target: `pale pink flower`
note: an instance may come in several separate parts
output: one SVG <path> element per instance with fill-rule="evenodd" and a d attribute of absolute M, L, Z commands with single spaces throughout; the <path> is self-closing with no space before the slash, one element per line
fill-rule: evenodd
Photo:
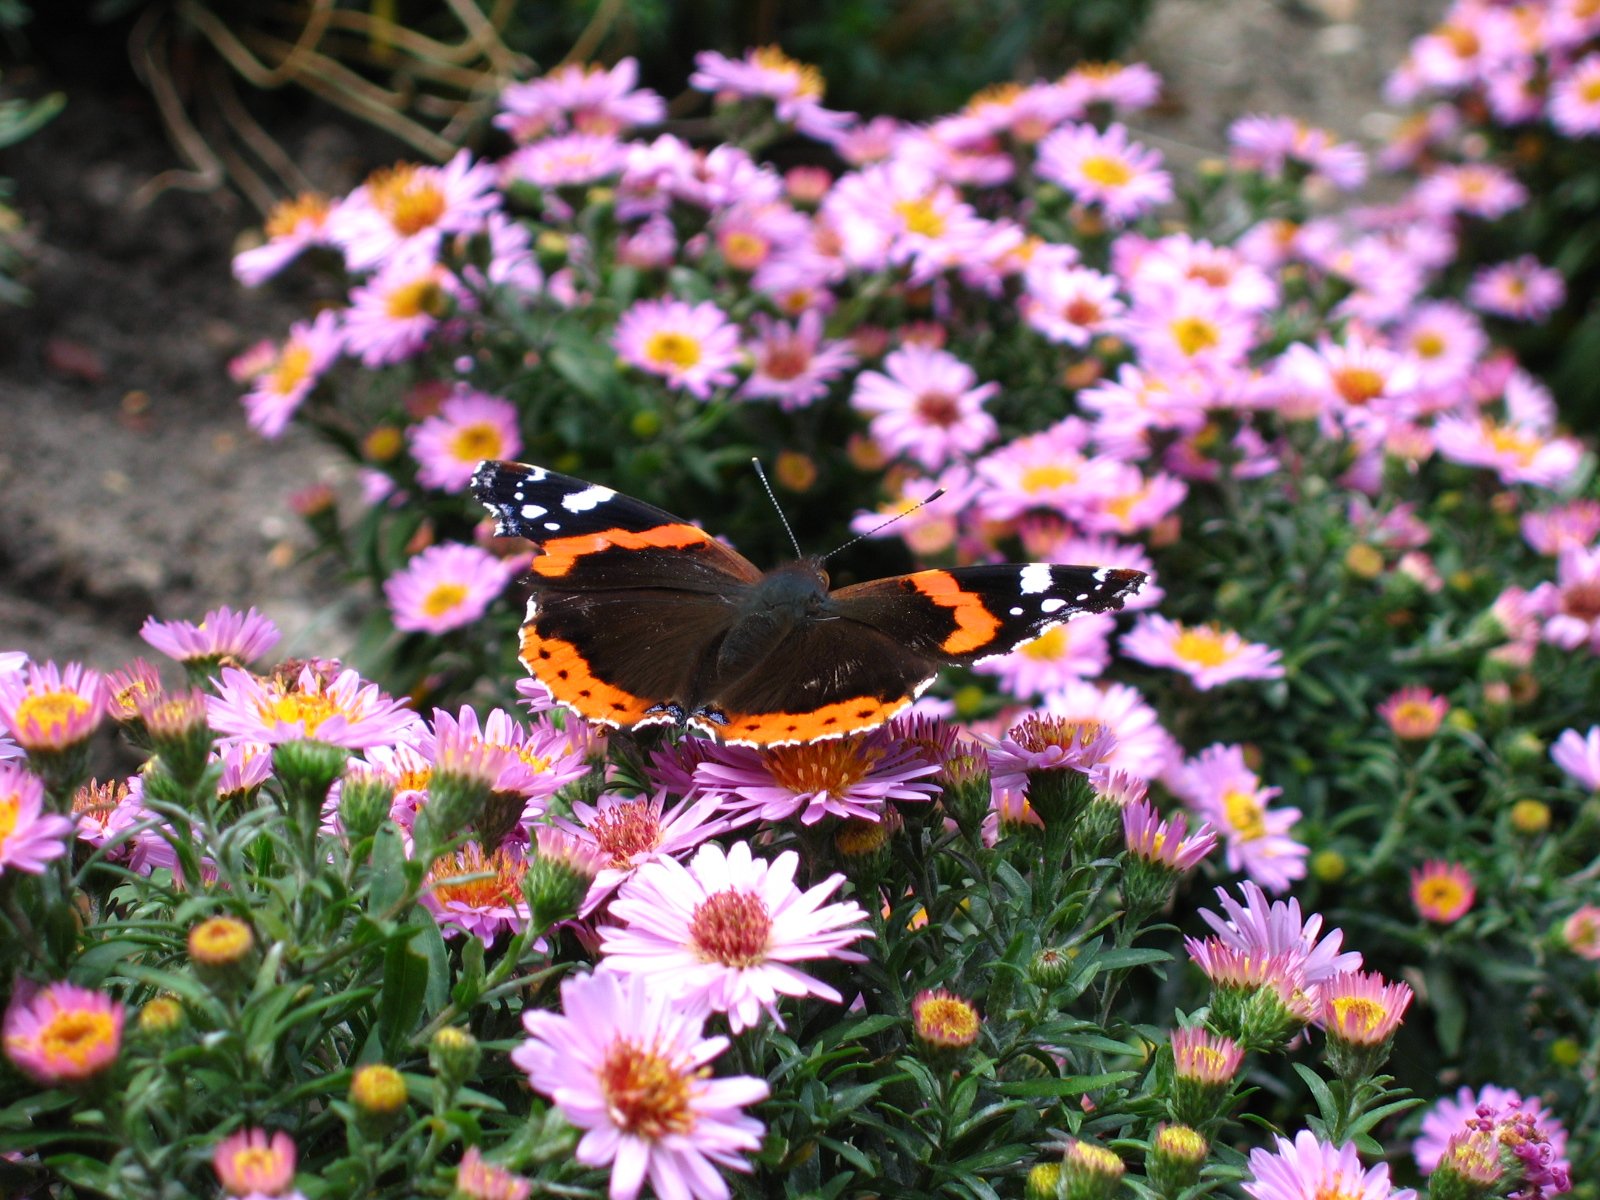
<path fill-rule="evenodd" d="M 1483 268 L 1474 275 L 1466 296 L 1479 310 L 1511 320 L 1538 321 L 1551 314 L 1566 301 L 1566 289 L 1563 277 L 1556 269 L 1544 266 L 1533 255 L 1523 255 L 1515 259 Z"/>
<path fill-rule="evenodd" d="M 1583 448 L 1575 439 L 1551 435 L 1542 422 L 1499 421 L 1489 416 L 1475 418 L 1447 416 L 1439 418 L 1434 427 L 1434 439 L 1439 454 L 1448 460 L 1495 471 L 1505 483 L 1557 488 L 1568 481 L 1581 464 Z"/>
<path fill-rule="evenodd" d="M 1393 734 L 1402 741 L 1419 741 L 1429 739 L 1437 732 L 1449 710 L 1449 701 L 1425 687 L 1413 685 L 1398 689 L 1376 708 L 1376 713 L 1388 726 Z"/>
<path fill-rule="evenodd" d="M 985 456 L 975 464 L 980 489 L 974 502 L 985 518 L 997 521 L 1009 520 L 1035 510 L 1075 520 L 1094 507 L 1100 498 L 1115 490 L 1131 471 L 1137 476 L 1137 469 L 1108 457 L 1087 455 L 1084 451 L 1090 439 L 1090 428 L 1081 418 L 1067 417 L 1042 431 L 1018 439 Z"/>
<path fill-rule="evenodd" d="M 125 1010 L 123 1004 L 102 993 L 60 981 L 39 987 L 19 978 L 0 1027 L 5 1056 L 19 1070 L 41 1087 L 69 1086 L 85 1082 L 111 1067 L 120 1051 Z"/>
<path fill-rule="evenodd" d="M 586 1166 L 612 1165 L 610 1200 L 635 1200 L 647 1177 L 656 1196 L 684 1200 L 727 1200 L 731 1192 L 717 1170 L 749 1171 L 744 1155 L 759 1150 L 763 1126 L 742 1110 L 767 1098 L 767 1082 L 750 1076 L 713 1076 L 708 1065 L 730 1045 L 726 1037 L 703 1037 L 704 1015 L 673 1002 L 653 979 L 603 969 L 586 976 L 570 976 L 561 983 L 562 1012 L 525 1010 L 522 1023 L 530 1036 L 509 1056 L 535 1090 L 551 1098 L 569 1122 L 584 1131 L 574 1156 Z"/>
<path fill-rule="evenodd" d="M 1406 355 L 1422 387 L 1448 389 L 1459 388 L 1489 344 L 1479 319 L 1463 306 L 1450 301 L 1435 301 L 1421 306 L 1410 316 L 1396 336 L 1397 343 Z"/>
<path fill-rule="evenodd" d="M 1292 1142 L 1282 1137 L 1275 1138 L 1275 1152 L 1257 1148 L 1250 1153 L 1249 1167 L 1253 1180 L 1241 1186 L 1253 1200 L 1315 1200 L 1336 1195 L 1341 1200 L 1417 1200 L 1415 1189 L 1393 1187 L 1386 1162 L 1364 1170 L 1352 1142 L 1338 1148 L 1307 1131 L 1300 1131 Z"/>
<path fill-rule="evenodd" d="M 1336 142 L 1330 132 L 1287 116 L 1250 115 L 1236 120 L 1228 129 L 1232 163 L 1236 166 L 1257 171 L 1272 179 L 1304 176 L 1319 180 L 1340 190 L 1349 191 L 1359 188 L 1366 180 L 1366 156 L 1353 144 Z"/>
<path fill-rule="evenodd" d="M 296 1147 L 288 1134 L 281 1131 L 273 1133 L 258 1127 L 245 1127 L 221 1140 L 214 1149 L 212 1157 L 213 1168 L 226 1196 L 252 1200 L 275 1198 L 282 1200 L 301 1200 L 301 1193 L 293 1187 L 297 1156 Z"/>
<path fill-rule="evenodd" d="M 30 755 L 50 754 L 79 746 L 89 739 L 107 715 L 109 690 L 103 675 L 78 663 L 68 663 L 64 669 L 53 662 L 27 663 L 21 670 L 0 676 L 0 729 Z"/>
<path fill-rule="evenodd" d="M 667 115 L 665 102 L 655 91 L 637 88 L 638 61 L 626 56 L 609 69 L 597 64 L 568 63 L 535 80 L 508 85 L 500 94 L 501 111 L 493 122 L 519 141 L 528 141 L 547 132 L 572 128 L 592 134 L 618 134 L 634 126 L 658 124 Z"/>
<path fill-rule="evenodd" d="M 308 322 L 300 321 L 291 325 L 286 339 L 251 376 L 251 389 L 242 399 L 249 426 L 266 438 L 275 439 L 283 433 L 292 417 L 342 352 L 345 343 L 339 313 L 325 309 Z"/>
<path fill-rule="evenodd" d="M 814 67 L 791 59 L 775 45 L 748 50 L 742 59 L 735 60 L 715 51 L 700 51 L 695 57 L 696 69 L 688 82 L 696 89 L 707 93 L 772 100 L 778 118 L 810 136 L 829 141 L 852 122 L 851 114 L 823 109 L 820 103 L 824 88 L 823 75 Z"/>
<path fill-rule="evenodd" d="M 1550 90 L 1548 112 L 1550 120 L 1557 130 L 1570 137 L 1590 137 L 1600 133 L 1600 53 L 1590 53 L 1571 65 L 1555 82 Z"/>
<path fill-rule="evenodd" d="M 1121 642 L 1122 654 L 1151 666 L 1172 668 L 1187 675 L 1198 690 L 1205 691 L 1229 682 L 1281 678 L 1284 674 L 1280 651 L 1261 644 L 1246 642 L 1238 633 L 1213 625 L 1186 626 L 1155 614 L 1143 614 Z"/>
<path fill-rule="evenodd" d="M 407 435 L 412 454 L 419 464 L 417 479 L 423 486 L 447 492 L 459 492 L 467 487 L 478 464 L 484 460 L 514 459 L 523 446 L 515 406 L 501 398 L 460 386 L 441 403 L 437 412 L 409 428 Z"/>
<path fill-rule="evenodd" d="M 371 368 L 399 362 L 418 354 L 454 306 L 462 285 L 447 269 L 423 253 L 410 251 L 393 255 L 370 281 L 352 291 L 348 308 L 343 312 L 344 348 Z"/>
<path fill-rule="evenodd" d="M 1413 990 L 1405 982 L 1389 982 L 1376 972 L 1351 971 L 1338 974 L 1326 981 L 1320 989 L 1320 1012 L 1318 1021 L 1331 1041 L 1362 1047 L 1382 1046 L 1394 1035 L 1414 995 Z"/>
<path fill-rule="evenodd" d="M 827 395 L 835 378 L 855 363 L 855 357 L 844 342 L 824 338 L 822 313 L 814 309 L 804 312 L 793 325 L 774 320 L 762 313 L 752 317 L 754 336 L 748 347 L 752 362 L 751 375 L 740 390 L 740 397 L 751 399 L 773 399 L 786 411 L 806 407 Z"/>
<path fill-rule="evenodd" d="M 1112 734 L 1115 743 L 1101 764 L 1107 769 L 1123 771 L 1145 780 L 1158 778 L 1181 758 L 1181 752 L 1169 733 L 1161 726 L 1157 713 L 1137 689 L 1122 683 L 1102 684 L 1080 679 L 1070 681 L 1047 697 L 1038 710 L 1052 717 L 1071 722 L 1100 724 Z"/>
<path fill-rule="evenodd" d="M 1544 1131 L 1552 1157 L 1563 1160 L 1568 1135 L 1561 1123 L 1535 1098 L 1524 1098 L 1515 1090 L 1490 1083 L 1476 1089 L 1463 1085 L 1454 1094 L 1441 1097 L 1422 1116 L 1420 1136 L 1412 1143 L 1412 1152 L 1420 1171 L 1430 1174 L 1436 1169 L 1452 1138 L 1468 1130 L 1468 1122 L 1481 1116 L 1491 1118 L 1508 1110 L 1526 1114 Z"/>
<path fill-rule="evenodd" d="M 584 900 L 581 916 L 597 910 L 642 866 L 666 857 L 681 858 L 709 839 L 728 831 L 735 822 L 718 814 L 720 795 L 688 796 L 683 786 L 678 800 L 669 806 L 667 790 L 652 796 L 625 797 L 612 793 L 602 794 L 593 805 L 579 801 L 572 803 L 573 821 L 558 821 L 559 825 L 596 848 L 606 858 Z"/>
<path fill-rule="evenodd" d="M 315 192 L 307 192 L 278 202 L 264 220 L 265 244 L 241 252 L 234 257 L 232 267 L 235 278 L 248 287 L 256 287 L 273 277 L 309 247 L 332 244 L 327 229 L 327 218 L 333 206 L 329 198 Z"/>
<path fill-rule="evenodd" d="M 1121 814 L 1126 852 L 1131 856 L 1176 872 L 1187 872 L 1205 858 L 1215 846 L 1218 838 L 1208 823 L 1203 823 L 1191 836 L 1188 829 L 1188 820 L 1184 814 L 1176 813 L 1164 820 L 1155 808 L 1146 801 L 1138 800 L 1123 807 Z"/>
<path fill-rule="evenodd" d="M 274 623 L 253 606 L 241 614 L 225 605 L 206 613 L 198 625 L 180 620 L 161 622 L 151 615 L 140 629 L 140 637 L 158 651 L 181 663 L 227 659 L 242 663 L 260 658 L 277 645 L 281 635 Z"/>
<path fill-rule="evenodd" d="M 746 818 L 773 822 L 797 816 L 803 825 L 813 825 L 827 815 L 878 820 L 888 802 L 929 802 L 939 789 L 928 777 L 938 770 L 914 748 L 898 742 L 881 729 L 857 736 L 770 747 L 718 746 L 695 769 L 694 780 L 700 788 L 722 794 L 724 807 Z"/>
<path fill-rule="evenodd" d="M 1282 793 L 1280 788 L 1262 786 L 1258 776 L 1246 766 L 1240 746 L 1219 744 L 1206 748 L 1183 766 L 1171 784 L 1172 790 L 1221 832 L 1226 842 L 1226 859 L 1229 870 L 1242 871 L 1267 891 L 1280 893 L 1305 875 L 1308 848 L 1289 834 L 1302 815 L 1298 808 L 1271 809 L 1268 805 Z"/>
<path fill-rule="evenodd" d="M 1589 548 L 1600 536 L 1600 502 L 1587 499 L 1577 499 L 1550 509 L 1526 513 L 1521 519 L 1521 532 L 1528 545 L 1541 554 L 1555 557 L 1570 546 Z"/>
<path fill-rule="evenodd" d="M 837 181 L 820 208 L 820 220 L 838 235 L 841 257 L 850 265 L 870 272 L 892 266 L 909 266 L 912 282 L 925 282 L 969 258 L 986 242 L 992 228 L 962 198 L 955 188 L 924 166 L 904 161 L 891 161 L 846 174 Z"/>
<path fill-rule="evenodd" d="M 1586 733 L 1580 734 L 1577 729 L 1564 729 L 1551 748 L 1551 757 L 1557 766 L 1578 784 L 1591 791 L 1600 791 L 1600 726 L 1591 726 Z"/>
<path fill-rule="evenodd" d="M 1588 961 L 1600 961 L 1600 906 L 1585 904 L 1575 909 L 1560 925 L 1560 938 L 1566 948 L 1576 955 Z"/>
<path fill-rule="evenodd" d="M 499 206 L 493 165 L 473 162 L 470 152 L 462 150 L 442 167 L 403 163 L 377 171 L 336 206 L 326 221 L 328 237 L 343 249 L 348 267 L 357 271 L 372 269 L 404 255 L 435 259 L 445 236 L 480 229 L 489 213 Z"/>
<path fill-rule="evenodd" d="M 520 147 L 498 163 L 500 185 L 509 189 L 518 183 L 546 189 L 589 187 L 621 175 L 628 158 L 627 148 L 610 134 L 575 132 L 549 137 Z M 567 214 L 565 203 L 548 198 L 545 203 L 564 218 Z"/>
<path fill-rule="evenodd" d="M 852 533 L 865 537 L 900 537 L 916 555 L 925 557 L 939 554 L 954 545 L 961 530 L 963 513 L 975 494 L 976 486 L 971 470 L 957 463 L 934 477 L 912 476 L 897 480 L 898 490 L 876 509 L 860 512 L 849 522 Z M 1090 557 L 1080 561 L 1098 561 Z M 929 499 L 939 492 L 938 499 Z"/>
<path fill-rule="evenodd" d="M 1182 371 L 1167 373 L 1147 370 L 1126 362 L 1119 367 L 1114 379 L 1107 379 L 1078 393 L 1078 407 L 1094 417 L 1093 443 L 1105 453 L 1130 460 L 1141 459 L 1149 455 L 1152 431 L 1176 431 L 1193 434 L 1204 428 L 1212 385 L 1196 372 Z"/>
<path fill-rule="evenodd" d="M 526 929 L 531 918 L 522 882 L 530 865 L 522 853 L 504 844 L 487 855 L 476 842 L 469 842 L 437 858 L 429 867 L 418 901 L 433 915 L 447 936 L 458 931 L 474 936 L 491 948 L 502 932 L 514 935 Z"/>
<path fill-rule="evenodd" d="M 738 841 L 727 852 L 714 842 L 702 845 L 686 867 L 669 857 L 645 864 L 623 885 L 608 909 L 610 918 L 626 924 L 600 928 L 600 946 L 606 968 L 647 977 L 652 987 L 676 1001 L 727 1015 L 733 1033 L 756 1025 L 764 1012 L 783 1028 L 777 1009 L 780 996 L 816 996 L 839 1004 L 842 996 L 833 988 L 791 965 L 809 959 L 864 960 L 848 946 L 871 933 L 865 926 L 867 914 L 854 902 L 826 902 L 845 880 L 837 873 L 804 892 L 793 882 L 800 855 L 788 850 L 770 862 L 753 858 L 748 843 Z"/>
<path fill-rule="evenodd" d="M 1061 78 L 1060 85 L 1073 99 L 1074 103 L 1086 109 L 1093 105 L 1103 105 L 1136 112 L 1151 107 L 1160 98 L 1161 84 L 1159 75 L 1147 64 L 1101 61 L 1080 63 Z"/>
<path fill-rule="evenodd" d="M 1487 162 L 1437 167 L 1416 187 L 1414 195 L 1417 204 L 1426 212 L 1437 214 L 1458 213 L 1493 220 L 1525 204 L 1528 198 L 1527 190 L 1505 169 Z"/>
<path fill-rule="evenodd" d="M 75 825 L 72 819 L 46 811 L 43 781 L 14 762 L 0 762 L 0 879 L 19 872 L 38 875 L 43 872 L 46 864 L 66 853 L 73 836 Z"/>
<path fill-rule="evenodd" d="M 1221 304 L 1215 291 L 1203 285 L 1189 282 L 1136 295 L 1134 308 L 1118 323 L 1119 330 L 1132 341 L 1140 353 L 1142 369 L 1177 374 L 1190 369 L 1233 377 L 1254 345 L 1256 337 L 1256 316 Z"/>
<path fill-rule="evenodd" d="M 1343 930 L 1335 928 L 1320 938 L 1324 917 L 1315 913 L 1303 918 L 1298 899 L 1268 901 L 1261 887 L 1248 878 L 1237 886 L 1244 903 L 1234 900 L 1223 887 L 1214 889 L 1223 911 L 1198 910 L 1220 944 L 1258 958 L 1284 957 L 1308 985 L 1319 985 L 1341 973 L 1361 970 L 1364 956 L 1354 951 L 1341 952 Z"/>
<path fill-rule="evenodd" d="M 1108 639 L 1116 624 L 1114 615 L 1101 613 L 1082 615 L 1054 627 L 1012 652 L 983 660 L 972 667 L 977 673 L 998 677 L 1000 689 L 1008 695 L 1025 701 L 1058 691 L 1074 681 L 1096 676 L 1103 672 L 1109 661 Z"/>
<path fill-rule="evenodd" d="M 1024 275 L 1024 290 L 1017 305 L 1025 320 L 1049 340 L 1081 349 L 1107 328 L 1109 323 L 1123 312 L 1125 305 L 1117 294 L 1117 279 L 1090 268 L 1079 266 L 1062 266 L 1042 261 L 1036 266 L 1031 263 Z"/>
<path fill-rule="evenodd" d="M 1064 188 L 1078 201 L 1096 206 L 1113 225 L 1122 225 L 1171 200 L 1173 193 L 1171 176 L 1161 168 L 1161 153 L 1133 141 L 1122 124 L 1112 124 L 1102 132 L 1087 124 L 1063 126 L 1039 143 L 1036 170 L 1039 176 Z"/>
<path fill-rule="evenodd" d="M 498 558 L 479 547 L 458 543 L 443 543 L 425 549 L 384 581 L 384 591 L 396 630 L 440 634 L 468 625 L 480 618 L 521 567 L 522 561 Z"/>
<path fill-rule="evenodd" d="M 1243 313 L 1260 313 L 1278 304 L 1279 286 L 1258 266 L 1247 260 L 1235 247 L 1217 245 L 1182 231 L 1152 240 L 1131 233 L 1119 237 L 1111 248 L 1112 267 L 1136 296 L 1157 298 L 1175 286 L 1188 285 L 1210 289 L 1225 306 Z"/>
<path fill-rule="evenodd" d="M 635 303 L 620 316 L 612 341 L 620 358 L 634 367 L 663 378 L 671 387 L 680 388 L 701 399 L 708 399 L 714 390 L 734 384 L 736 378 L 733 368 L 741 362 L 738 330 L 711 300 L 692 305 L 678 300 L 646 300 Z"/>
<path fill-rule="evenodd" d="M 865 371 L 858 376 L 852 398 L 853 406 L 871 416 L 871 435 L 888 454 L 906 456 L 932 471 L 957 458 L 971 455 L 993 440 L 999 431 L 996 422 L 982 407 L 1000 388 L 993 382 L 979 384 L 972 368 L 944 350 L 909 343 L 886 356 L 883 372 Z"/>
<path fill-rule="evenodd" d="M 327 678 L 312 665 L 307 665 L 293 681 L 279 677 L 264 679 L 236 667 L 222 668 L 217 695 L 208 700 L 208 720 L 217 732 L 271 745 L 308 738 L 361 751 L 414 739 L 422 722 L 402 701 L 385 695 L 376 684 L 366 683 L 355 670 L 340 669 Z"/>

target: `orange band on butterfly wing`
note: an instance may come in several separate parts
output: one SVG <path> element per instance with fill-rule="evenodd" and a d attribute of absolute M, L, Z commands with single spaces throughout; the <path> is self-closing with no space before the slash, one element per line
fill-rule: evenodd
<path fill-rule="evenodd" d="M 637 550 L 652 548 L 681 549 L 713 540 L 703 529 L 687 524 L 668 524 L 637 532 L 620 529 L 610 529 L 588 534 L 552 539 L 541 544 L 542 554 L 534 559 L 532 566 L 535 573 L 548 578 L 565 576 L 580 558 L 610 549 Z"/>
<path fill-rule="evenodd" d="M 563 639 L 541 636 L 531 622 L 522 626 L 520 658 L 529 671 L 549 690 L 556 701 L 586 719 L 618 728 L 631 728 L 643 721 L 656 701 L 635 696 L 598 678 L 578 648 Z"/>
<path fill-rule="evenodd" d="M 862 732 L 884 724 L 909 706 L 915 698 L 914 693 L 886 700 L 871 696 L 856 697 L 823 706 L 813 711 L 793 713 L 727 714 L 725 722 L 715 722 L 700 713 L 690 717 L 689 724 L 730 744 L 752 746 L 777 746 L 812 742 Z"/>
<path fill-rule="evenodd" d="M 941 649 L 953 656 L 969 653 L 991 644 L 1001 627 L 1001 621 L 988 610 L 981 596 L 963 590 L 955 578 L 947 572 L 934 570 L 916 573 L 907 577 L 917 590 L 937 604 L 950 610 L 957 627 L 941 642 Z"/>

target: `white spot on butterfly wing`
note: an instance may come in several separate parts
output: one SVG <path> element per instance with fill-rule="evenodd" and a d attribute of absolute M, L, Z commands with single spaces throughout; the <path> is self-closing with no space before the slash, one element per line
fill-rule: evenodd
<path fill-rule="evenodd" d="M 551 532 L 558 532 L 561 528 L 560 522 L 546 522 L 543 524 L 543 528 Z"/>
<path fill-rule="evenodd" d="M 522 505 L 521 514 L 523 518 L 531 520 L 544 515 L 549 511 L 546 508 L 532 503 Z"/>
<path fill-rule="evenodd" d="M 1051 585 L 1052 573 L 1050 565 L 1045 563 L 1031 563 L 1021 569 L 1019 577 L 1020 588 L 1024 595 L 1037 594 L 1048 590 Z"/>
<path fill-rule="evenodd" d="M 612 489 L 597 485 L 591 485 L 583 490 L 564 496 L 561 501 L 561 506 L 570 513 L 580 513 L 592 510 L 615 496 L 616 492 Z"/>
<path fill-rule="evenodd" d="M 1051 614 L 1056 612 L 1067 605 L 1067 601 L 1061 598 L 1053 597 L 1048 598 L 1041 602 L 1040 609 L 1044 614 Z M 1020 612 L 1020 610 L 1013 610 L 1013 612 Z"/>
<path fill-rule="evenodd" d="M 1023 608 L 1015 606 L 1009 609 L 1009 615 L 1015 617 L 1020 617 L 1025 613 Z"/>

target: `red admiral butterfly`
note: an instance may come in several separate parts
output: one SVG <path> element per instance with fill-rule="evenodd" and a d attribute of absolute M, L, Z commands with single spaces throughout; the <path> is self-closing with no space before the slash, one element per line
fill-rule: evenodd
<path fill-rule="evenodd" d="M 906 709 L 946 665 L 968 664 L 1011 651 L 1074 615 L 1120 609 L 1146 578 L 1139 570 L 1040 563 L 926 570 L 831 590 L 820 559 L 802 559 L 765 573 L 695 525 L 611 489 L 529 465 L 486 460 L 474 473 L 471 491 L 495 515 L 498 535 L 528 538 L 541 550 L 532 565 L 533 593 L 521 631 L 521 660 L 558 703 L 588 720 L 623 730 L 653 725 L 690 726 L 735 745 L 769 746 L 810 742 L 872 729 Z"/>

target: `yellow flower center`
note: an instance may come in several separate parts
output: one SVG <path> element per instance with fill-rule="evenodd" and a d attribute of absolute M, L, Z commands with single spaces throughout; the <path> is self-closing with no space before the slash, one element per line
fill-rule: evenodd
<path fill-rule="evenodd" d="M 1232 656 L 1225 638 L 1218 630 L 1207 626 L 1184 629 L 1173 646 L 1174 653 L 1185 661 L 1208 667 L 1215 667 L 1226 663 Z"/>
<path fill-rule="evenodd" d="M 454 854 L 434 860 L 426 881 L 437 901 L 443 904 L 455 901 L 468 908 L 492 908 L 518 905 L 522 899 L 522 878 L 526 870 L 526 864 L 511 858 L 504 849 L 498 849 L 486 858 L 476 844 L 469 843 Z"/>
<path fill-rule="evenodd" d="M 267 386 L 269 390 L 279 395 L 286 395 L 296 390 L 310 373 L 313 359 L 311 348 L 297 341 L 291 341 L 283 347 L 268 376 Z"/>
<path fill-rule="evenodd" d="M 451 581 L 438 583 L 428 592 L 421 605 L 423 611 L 427 616 L 437 618 L 449 613 L 461 605 L 468 595 L 468 589 L 465 584 Z"/>
<path fill-rule="evenodd" d="M 980 1021 L 977 1011 L 971 1004 L 957 997 L 945 995 L 931 997 L 917 1009 L 915 1016 L 917 1033 L 926 1041 L 941 1045 L 963 1047 L 971 1045 L 979 1033 Z"/>
<path fill-rule="evenodd" d="M 1223 797 L 1223 806 L 1226 818 L 1240 839 L 1244 841 L 1256 840 L 1266 835 L 1265 812 L 1264 807 L 1255 794 L 1231 788 Z"/>
<path fill-rule="evenodd" d="M 367 181 L 368 193 L 374 206 L 402 237 L 410 237 L 435 225 L 445 213 L 446 199 L 442 191 L 432 178 L 422 176 L 418 168 L 409 164 L 403 164 L 376 172 Z"/>
<path fill-rule="evenodd" d="M 1388 1014 L 1382 1005 L 1368 997 L 1338 996 L 1331 1001 L 1339 1029 L 1348 1033 L 1371 1034 L 1382 1024 Z"/>
<path fill-rule="evenodd" d="M 1066 654 L 1068 647 L 1068 635 L 1064 626 L 1056 626 L 1023 646 L 1019 651 L 1026 657 L 1041 661 L 1056 661 Z"/>
<path fill-rule="evenodd" d="M 280 1154 L 270 1146 L 247 1146 L 233 1152 L 229 1161 L 231 1169 L 230 1177 L 247 1186 L 258 1183 L 268 1186 L 275 1186 L 284 1175 L 286 1166 Z"/>
<path fill-rule="evenodd" d="M 74 1009 L 69 1011 L 58 1011 L 45 1025 L 39 1036 L 39 1049 L 49 1062 L 57 1064 L 64 1062 L 69 1063 L 80 1072 L 88 1066 L 92 1058 L 115 1046 L 117 1039 L 116 1027 L 110 1013 L 92 1009 Z"/>
<path fill-rule="evenodd" d="M 30 739 L 51 742 L 66 736 L 73 725 L 82 721 L 89 712 L 91 707 L 88 701 L 74 692 L 66 691 L 51 691 L 27 696 L 18 704 L 15 715 L 15 723 L 19 730 L 30 730 Z"/>
<path fill-rule="evenodd" d="M 669 1134 L 686 1135 L 694 1129 L 695 1117 L 690 1105 L 690 1075 L 664 1056 L 620 1036 L 609 1048 L 597 1075 L 611 1120 L 623 1131 L 650 1140 L 657 1140 Z"/>
<path fill-rule="evenodd" d="M 4 848 L 5 844 L 15 831 L 19 819 L 21 798 L 19 794 L 14 792 L 0 798 L 0 851 Z"/>
<path fill-rule="evenodd" d="M 1577 89 L 1580 97 L 1585 104 L 1600 104 L 1600 73 L 1591 76 L 1582 82 Z"/>
<path fill-rule="evenodd" d="M 494 424 L 485 421 L 462 425 L 452 436 L 449 445 L 451 455 L 459 461 L 475 463 L 485 459 L 496 459 L 502 457 L 504 444 L 500 430 Z"/>
<path fill-rule="evenodd" d="M 264 231 L 270 239 L 279 239 L 296 232 L 303 223 L 321 225 L 331 208 L 331 201 L 326 197 L 308 192 L 283 201 L 275 206 L 264 223 Z"/>
<path fill-rule="evenodd" d="M 302 723 L 307 736 L 312 737 L 321 724 L 340 713 L 337 703 L 330 697 L 324 694 L 295 692 L 271 698 L 260 708 L 265 719 L 286 724 Z"/>
<path fill-rule="evenodd" d="M 777 46 L 769 45 L 755 50 L 752 55 L 754 63 L 766 70 L 786 76 L 795 82 L 794 96 L 819 100 L 824 92 L 825 80 L 819 69 L 812 65 L 800 63 L 787 55 Z"/>
<path fill-rule="evenodd" d="M 1175 342 L 1184 355 L 1193 356 L 1220 343 L 1220 332 L 1214 323 L 1198 316 L 1184 316 L 1172 321 L 1169 328 Z"/>
<path fill-rule="evenodd" d="M 946 231 L 946 219 L 935 209 L 930 198 L 925 197 L 920 199 L 895 201 L 893 209 L 903 222 L 906 232 L 936 239 Z"/>
<path fill-rule="evenodd" d="M 1420 357 L 1428 359 L 1436 358 L 1442 355 L 1447 347 L 1445 339 L 1436 332 L 1424 330 L 1417 333 L 1411 340 L 1411 348 Z"/>
<path fill-rule="evenodd" d="M 1497 453 L 1512 455 L 1521 465 L 1531 464 L 1542 444 L 1538 437 L 1512 426 L 1504 426 L 1485 422 L 1485 432 L 1491 445 Z"/>
<path fill-rule="evenodd" d="M 250 927 L 240 920 L 230 917 L 214 917 L 192 928 L 188 937 L 188 949 L 191 960 L 199 964 L 209 966 L 224 966 L 240 961 L 252 948 L 254 940 Z"/>
<path fill-rule="evenodd" d="M 1031 495 L 1074 484 L 1079 480 L 1079 473 L 1075 467 L 1064 463 L 1052 463 L 1027 468 L 1023 473 L 1020 481 L 1023 491 Z"/>
<path fill-rule="evenodd" d="M 390 292 L 386 298 L 385 311 L 388 316 L 397 320 L 411 319 L 423 315 L 437 317 L 443 314 L 445 296 L 437 278 L 431 274 L 425 277 L 400 285 Z"/>
<path fill-rule="evenodd" d="M 1134 178 L 1134 172 L 1131 166 L 1125 161 L 1110 155 L 1097 154 L 1088 156 L 1081 161 L 1080 168 L 1082 174 L 1092 182 L 1105 187 L 1115 188 L 1125 186 Z"/>
<path fill-rule="evenodd" d="M 1448 876 L 1436 876 L 1419 882 L 1417 893 L 1418 906 L 1428 913 L 1441 913 L 1450 912 L 1460 906 L 1465 898 L 1465 891 L 1456 880 Z"/>
<path fill-rule="evenodd" d="M 768 256 L 769 243 L 757 234 L 747 231 L 731 231 L 721 238 L 721 248 L 728 264 L 739 270 L 751 270 L 761 265 Z"/>
<path fill-rule="evenodd" d="M 662 330 L 651 334 L 645 344 L 644 355 L 648 362 L 681 370 L 694 366 L 702 359 L 700 345 L 693 337 L 679 332 Z"/>

